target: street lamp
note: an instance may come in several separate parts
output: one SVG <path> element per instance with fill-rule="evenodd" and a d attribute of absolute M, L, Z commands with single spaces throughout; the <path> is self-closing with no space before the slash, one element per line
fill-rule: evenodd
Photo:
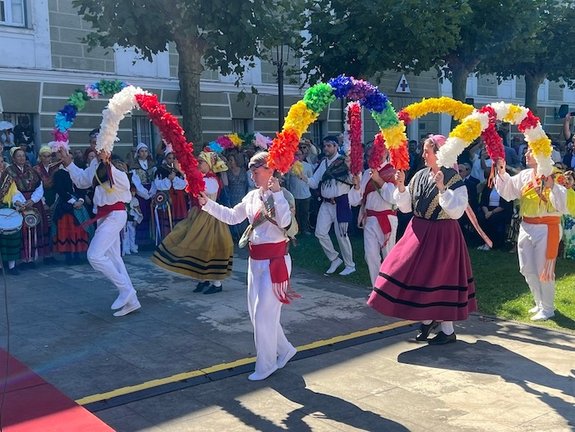
<path fill-rule="evenodd" d="M 284 60 L 284 45 L 278 45 L 272 51 L 272 63 L 277 69 L 278 97 L 278 131 L 282 130 L 284 122 L 284 66 L 288 65 L 289 57 L 289 47 L 286 47 Z"/>

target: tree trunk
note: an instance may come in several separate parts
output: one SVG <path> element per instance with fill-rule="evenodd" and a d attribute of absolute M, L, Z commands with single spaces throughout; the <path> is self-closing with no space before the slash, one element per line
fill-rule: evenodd
<path fill-rule="evenodd" d="M 203 146 L 201 106 L 200 79 L 203 68 L 201 61 L 203 52 L 199 45 L 198 41 L 185 35 L 183 35 L 175 40 L 177 50 L 179 55 L 178 72 L 180 91 L 180 97 L 181 111 L 183 118 L 183 127 L 185 131 L 186 138 L 194 144 L 194 152 L 197 154 Z"/>
<path fill-rule="evenodd" d="M 452 91 L 453 99 L 463 102 L 465 102 L 466 96 L 466 89 L 467 79 L 470 72 L 463 63 L 450 63 L 449 66 L 452 73 Z"/>
<path fill-rule="evenodd" d="M 525 74 L 525 83 L 526 87 L 525 94 L 525 107 L 529 108 L 537 116 L 538 104 L 538 91 L 539 87 L 543 82 L 546 77 L 546 74 L 541 72 L 537 73 L 529 72 Z"/>

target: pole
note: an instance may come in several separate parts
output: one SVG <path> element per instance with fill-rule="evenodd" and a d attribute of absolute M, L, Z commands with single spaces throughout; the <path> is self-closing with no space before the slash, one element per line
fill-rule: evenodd
<path fill-rule="evenodd" d="M 277 55 L 278 91 L 278 131 L 282 130 L 284 122 L 284 68 L 283 49 L 283 45 L 276 48 L 278 56 Z"/>

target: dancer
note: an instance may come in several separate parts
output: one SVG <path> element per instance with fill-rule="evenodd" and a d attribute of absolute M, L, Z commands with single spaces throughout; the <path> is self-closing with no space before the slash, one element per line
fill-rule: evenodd
<path fill-rule="evenodd" d="M 426 341 L 431 331 L 436 327 L 437 321 L 441 321 L 441 331 L 427 343 L 437 345 L 456 342 L 453 321 L 466 319 L 470 313 L 476 310 L 475 287 L 468 250 L 457 220 L 463 213 L 468 204 L 467 189 L 455 169 L 438 167 L 436 152 L 447 139 L 441 135 L 434 135 L 424 140 L 423 157 L 427 167 L 417 172 L 406 189 L 404 171 L 396 173 L 397 189 L 394 195 L 400 210 L 406 213 L 413 210 L 414 216 L 408 225 L 404 234 L 383 262 L 368 303 L 372 307 L 383 314 L 404 319 L 422 321 L 416 341 Z"/>
<path fill-rule="evenodd" d="M 0 265 L 4 262 L 8 262 L 8 268 L 7 273 L 13 275 L 19 275 L 19 271 L 16 267 L 16 260 L 20 259 L 22 243 L 22 233 L 20 229 L 6 229 L 3 225 L 0 230 Z M 12 208 L 14 212 L 22 209 L 26 200 L 17 188 L 16 183 L 7 171 L 2 171 L 0 175 L 0 209 Z"/>
<path fill-rule="evenodd" d="M 372 288 L 374 285 L 382 262 L 396 243 L 396 236 L 398 221 L 396 211 L 392 208 L 394 203 L 393 194 L 395 190 L 395 176 L 396 170 L 386 161 L 387 151 L 382 156 L 382 160 L 378 169 L 369 169 L 364 172 L 360 180 L 359 176 L 354 176 L 354 185 L 349 194 L 349 199 L 352 206 L 361 205 L 358 221 L 358 226 L 364 228 L 364 247 L 365 259 L 368 267 Z"/>
<path fill-rule="evenodd" d="M 249 168 L 255 183 L 258 188 L 249 192 L 240 203 L 231 209 L 218 204 L 203 193 L 198 198 L 203 210 L 230 225 L 236 224 L 248 218 L 250 224 L 245 234 L 249 240 L 248 291 L 248 309 L 253 327 L 257 355 L 255 370 L 247 379 L 254 381 L 265 379 L 278 369 L 284 367 L 297 351 L 285 336 L 280 321 L 282 303 L 288 303 L 296 294 L 288 288 L 292 264 L 288 251 L 289 237 L 286 230 L 292 223 L 293 219 L 286 196 L 291 194 L 280 187 L 278 179 L 273 176 L 274 170 L 267 166 L 268 152 L 259 152 L 250 159 Z"/>
<path fill-rule="evenodd" d="M 193 292 L 207 294 L 218 293 L 222 291 L 222 281 L 231 274 L 233 261 L 233 243 L 228 226 L 195 206 L 190 212 L 187 218 L 177 224 L 156 249 L 151 260 L 155 263 L 165 269 L 191 277 L 200 281 Z M 198 156 L 200 170 L 203 174 L 206 187 L 206 194 L 212 199 L 216 199 L 222 188 L 213 170 L 221 170 L 226 166 L 215 152 L 203 151 Z"/>
<path fill-rule="evenodd" d="M 130 184 L 127 174 L 116 167 L 113 163 L 103 159 L 101 154 L 84 170 L 76 166 L 67 150 L 61 149 L 58 153 L 72 180 L 78 188 L 86 189 L 93 185 L 95 186 L 93 201 L 98 210 L 94 219 L 98 225 L 87 252 L 88 260 L 94 269 L 102 273 L 115 285 L 119 292 L 118 296 L 111 306 L 113 310 L 120 309 L 113 315 L 117 317 L 126 315 L 141 308 L 136 291 L 133 286 L 121 256 L 121 244 L 120 233 L 123 229 L 127 221 L 126 203 L 131 202 Z"/>
<path fill-rule="evenodd" d="M 567 213 L 566 189 L 555 182 L 553 176 L 538 178 L 536 174 L 537 162 L 530 148 L 526 152 L 525 157 L 528 168 L 511 177 L 506 171 L 506 165 L 504 160 L 497 160 L 497 168 L 498 174 L 495 180 L 495 187 L 500 196 L 509 201 L 520 199 L 520 216 L 522 216 L 517 246 L 520 272 L 524 277 L 534 298 L 535 305 L 529 312 L 535 314 L 531 317 L 532 321 L 546 320 L 554 316 L 555 278 L 554 270 L 561 236 L 561 213 Z"/>
<path fill-rule="evenodd" d="M 323 139 L 324 158 L 311 178 L 303 176 L 302 180 L 306 181 L 312 189 L 320 188 L 322 201 L 317 218 L 315 233 L 325 254 L 331 263 L 325 273 L 329 275 L 334 273 L 344 262 L 346 267 L 338 274 L 345 276 L 355 272 L 351 243 L 347 234 L 349 222 L 353 219 L 348 197 L 348 193 L 352 185 L 352 179 L 344 157 L 338 154 L 338 136 L 328 136 Z M 332 224 L 336 225 L 334 229 L 341 252 L 343 261 L 334 247 L 329 234 Z"/>

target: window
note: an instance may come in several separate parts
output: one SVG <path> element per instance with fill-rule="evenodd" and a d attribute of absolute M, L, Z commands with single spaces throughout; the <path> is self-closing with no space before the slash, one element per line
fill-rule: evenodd
<path fill-rule="evenodd" d="M 245 119 L 233 118 L 232 121 L 232 132 L 234 132 L 240 134 L 244 134 L 251 133 L 253 130 L 253 120 L 249 119 Z"/>
<path fill-rule="evenodd" d="M 321 147 L 322 140 L 324 136 L 325 132 L 325 121 L 316 121 L 316 122 L 312 124 L 312 131 L 311 129 L 312 138 L 311 138 L 314 144 Z"/>
<path fill-rule="evenodd" d="M 150 150 L 150 152 L 153 156 L 155 154 L 154 141 L 154 136 L 152 128 L 152 124 L 147 116 L 132 116 L 132 123 L 133 143 L 134 147 L 141 143 L 146 144 Z"/>
<path fill-rule="evenodd" d="M 0 0 L 0 24 L 23 27 L 26 25 L 25 15 L 25 0 Z"/>

